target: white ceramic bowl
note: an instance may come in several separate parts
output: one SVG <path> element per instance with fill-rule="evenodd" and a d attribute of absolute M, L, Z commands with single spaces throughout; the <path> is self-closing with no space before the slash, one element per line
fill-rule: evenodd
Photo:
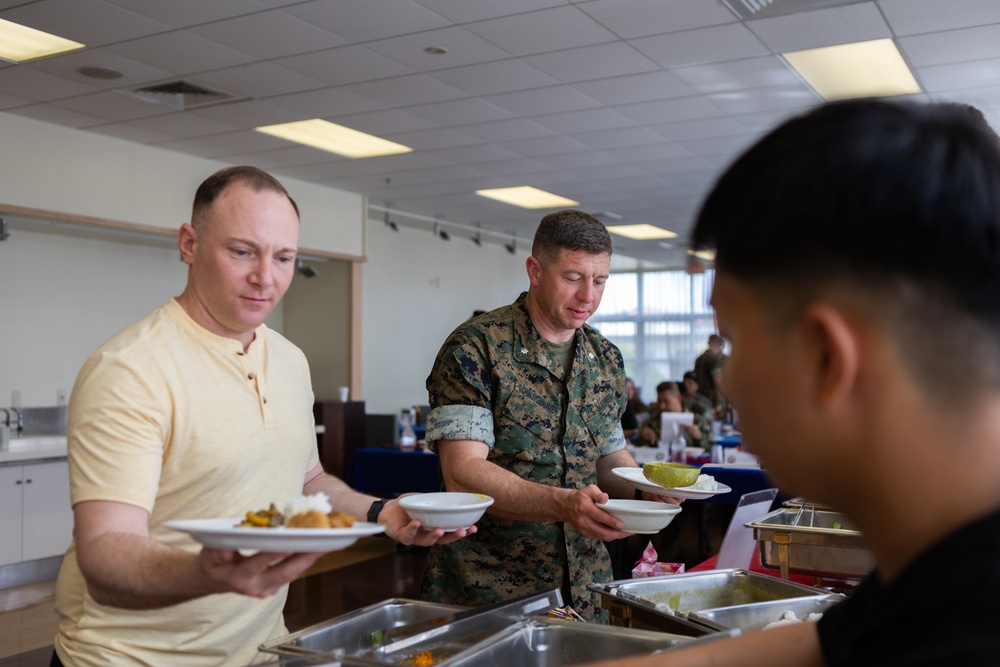
<path fill-rule="evenodd" d="M 469 527 L 481 518 L 487 508 L 494 503 L 493 498 L 481 494 L 454 492 L 436 492 L 403 497 L 398 502 L 412 518 L 419 520 L 425 529 L 442 528 L 447 532 L 451 532 Z"/>
<path fill-rule="evenodd" d="M 659 502 L 636 500 L 611 499 L 606 503 L 596 505 L 626 523 L 623 532 L 646 534 L 656 533 L 666 527 L 681 510 L 679 505 Z"/>

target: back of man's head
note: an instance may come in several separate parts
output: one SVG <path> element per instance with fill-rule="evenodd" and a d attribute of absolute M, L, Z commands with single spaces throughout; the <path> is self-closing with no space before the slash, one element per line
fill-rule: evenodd
<path fill-rule="evenodd" d="M 881 316 L 923 384 L 944 389 L 970 383 L 1000 387 L 1000 172 L 1000 141 L 983 120 L 964 106 L 952 104 L 918 104 L 861 100 L 828 104 L 782 125 L 745 153 L 720 179 L 702 207 L 693 235 L 694 246 L 716 248 L 716 269 L 780 297 L 773 300 L 776 314 L 794 314 L 812 300 L 835 293 L 848 295 Z"/>
<path fill-rule="evenodd" d="M 543 263 L 558 256 L 559 252 L 564 249 L 584 252 L 595 255 L 612 253 L 612 241 L 605 225 L 592 216 L 580 211 L 567 209 L 548 214 L 540 222 L 533 240 L 532 255 Z"/>

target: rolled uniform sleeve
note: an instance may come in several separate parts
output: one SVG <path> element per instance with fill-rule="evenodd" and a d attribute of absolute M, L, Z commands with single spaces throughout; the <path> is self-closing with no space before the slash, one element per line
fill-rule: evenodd
<path fill-rule="evenodd" d="M 605 445 L 601 450 L 601 456 L 606 456 L 620 450 L 625 449 L 626 445 L 626 441 L 623 429 L 619 422 Z"/>
<path fill-rule="evenodd" d="M 468 405 L 445 405 L 431 410 L 427 423 L 426 441 L 429 447 L 436 450 L 436 442 L 440 440 L 471 440 L 483 442 L 492 449 L 495 443 L 492 412 L 485 408 Z"/>
<path fill-rule="evenodd" d="M 432 451 L 437 451 L 436 445 L 438 440 L 471 440 L 483 442 L 491 449 L 495 446 L 494 423 L 492 400 L 493 390 L 487 351 L 477 331 L 471 328 L 460 328 L 451 334 L 439 353 L 426 383 L 431 409 L 427 420 L 426 445 Z"/>

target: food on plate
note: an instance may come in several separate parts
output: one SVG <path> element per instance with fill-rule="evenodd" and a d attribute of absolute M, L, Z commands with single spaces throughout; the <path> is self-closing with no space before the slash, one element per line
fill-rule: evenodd
<path fill-rule="evenodd" d="M 436 663 L 430 651 L 423 651 L 408 658 L 403 664 L 415 667 L 430 667 Z"/>
<path fill-rule="evenodd" d="M 283 512 L 278 511 L 273 502 L 267 510 L 250 511 L 246 513 L 246 518 L 236 527 L 267 528 L 285 527 L 292 528 L 344 528 L 353 526 L 355 520 L 351 515 L 333 510 L 325 493 L 320 493 L 303 496 L 293 499 L 286 504 Z"/>
<path fill-rule="evenodd" d="M 798 618 L 794 611 L 788 610 L 783 613 L 779 619 L 770 623 L 765 625 L 763 629 L 768 629 L 773 627 L 777 627 L 785 625 L 810 621 L 817 621 L 821 618 L 823 614 L 817 612 L 811 613 L 805 618 Z"/>
<path fill-rule="evenodd" d="M 645 478 L 650 481 L 666 489 L 691 486 L 698 479 L 699 471 L 697 467 L 679 463 L 660 461 L 651 461 L 643 464 L 642 471 Z"/>
<path fill-rule="evenodd" d="M 717 491 L 719 487 L 717 482 L 713 476 L 700 473 L 697 479 L 689 488 L 701 491 Z"/>

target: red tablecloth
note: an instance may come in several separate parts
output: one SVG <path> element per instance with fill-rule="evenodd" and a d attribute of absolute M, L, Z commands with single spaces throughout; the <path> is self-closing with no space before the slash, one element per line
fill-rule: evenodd
<path fill-rule="evenodd" d="M 764 574 L 780 578 L 780 573 L 775 570 L 769 570 L 764 568 L 760 565 L 759 558 L 758 547 L 755 546 L 752 560 L 749 569 L 750 571 Z M 718 556 L 716 555 L 693 567 L 686 570 L 689 571 L 702 571 L 716 569 L 716 563 Z M 815 585 L 815 580 L 812 576 L 795 574 L 789 574 L 789 580 L 798 583 L 809 585 Z"/>

